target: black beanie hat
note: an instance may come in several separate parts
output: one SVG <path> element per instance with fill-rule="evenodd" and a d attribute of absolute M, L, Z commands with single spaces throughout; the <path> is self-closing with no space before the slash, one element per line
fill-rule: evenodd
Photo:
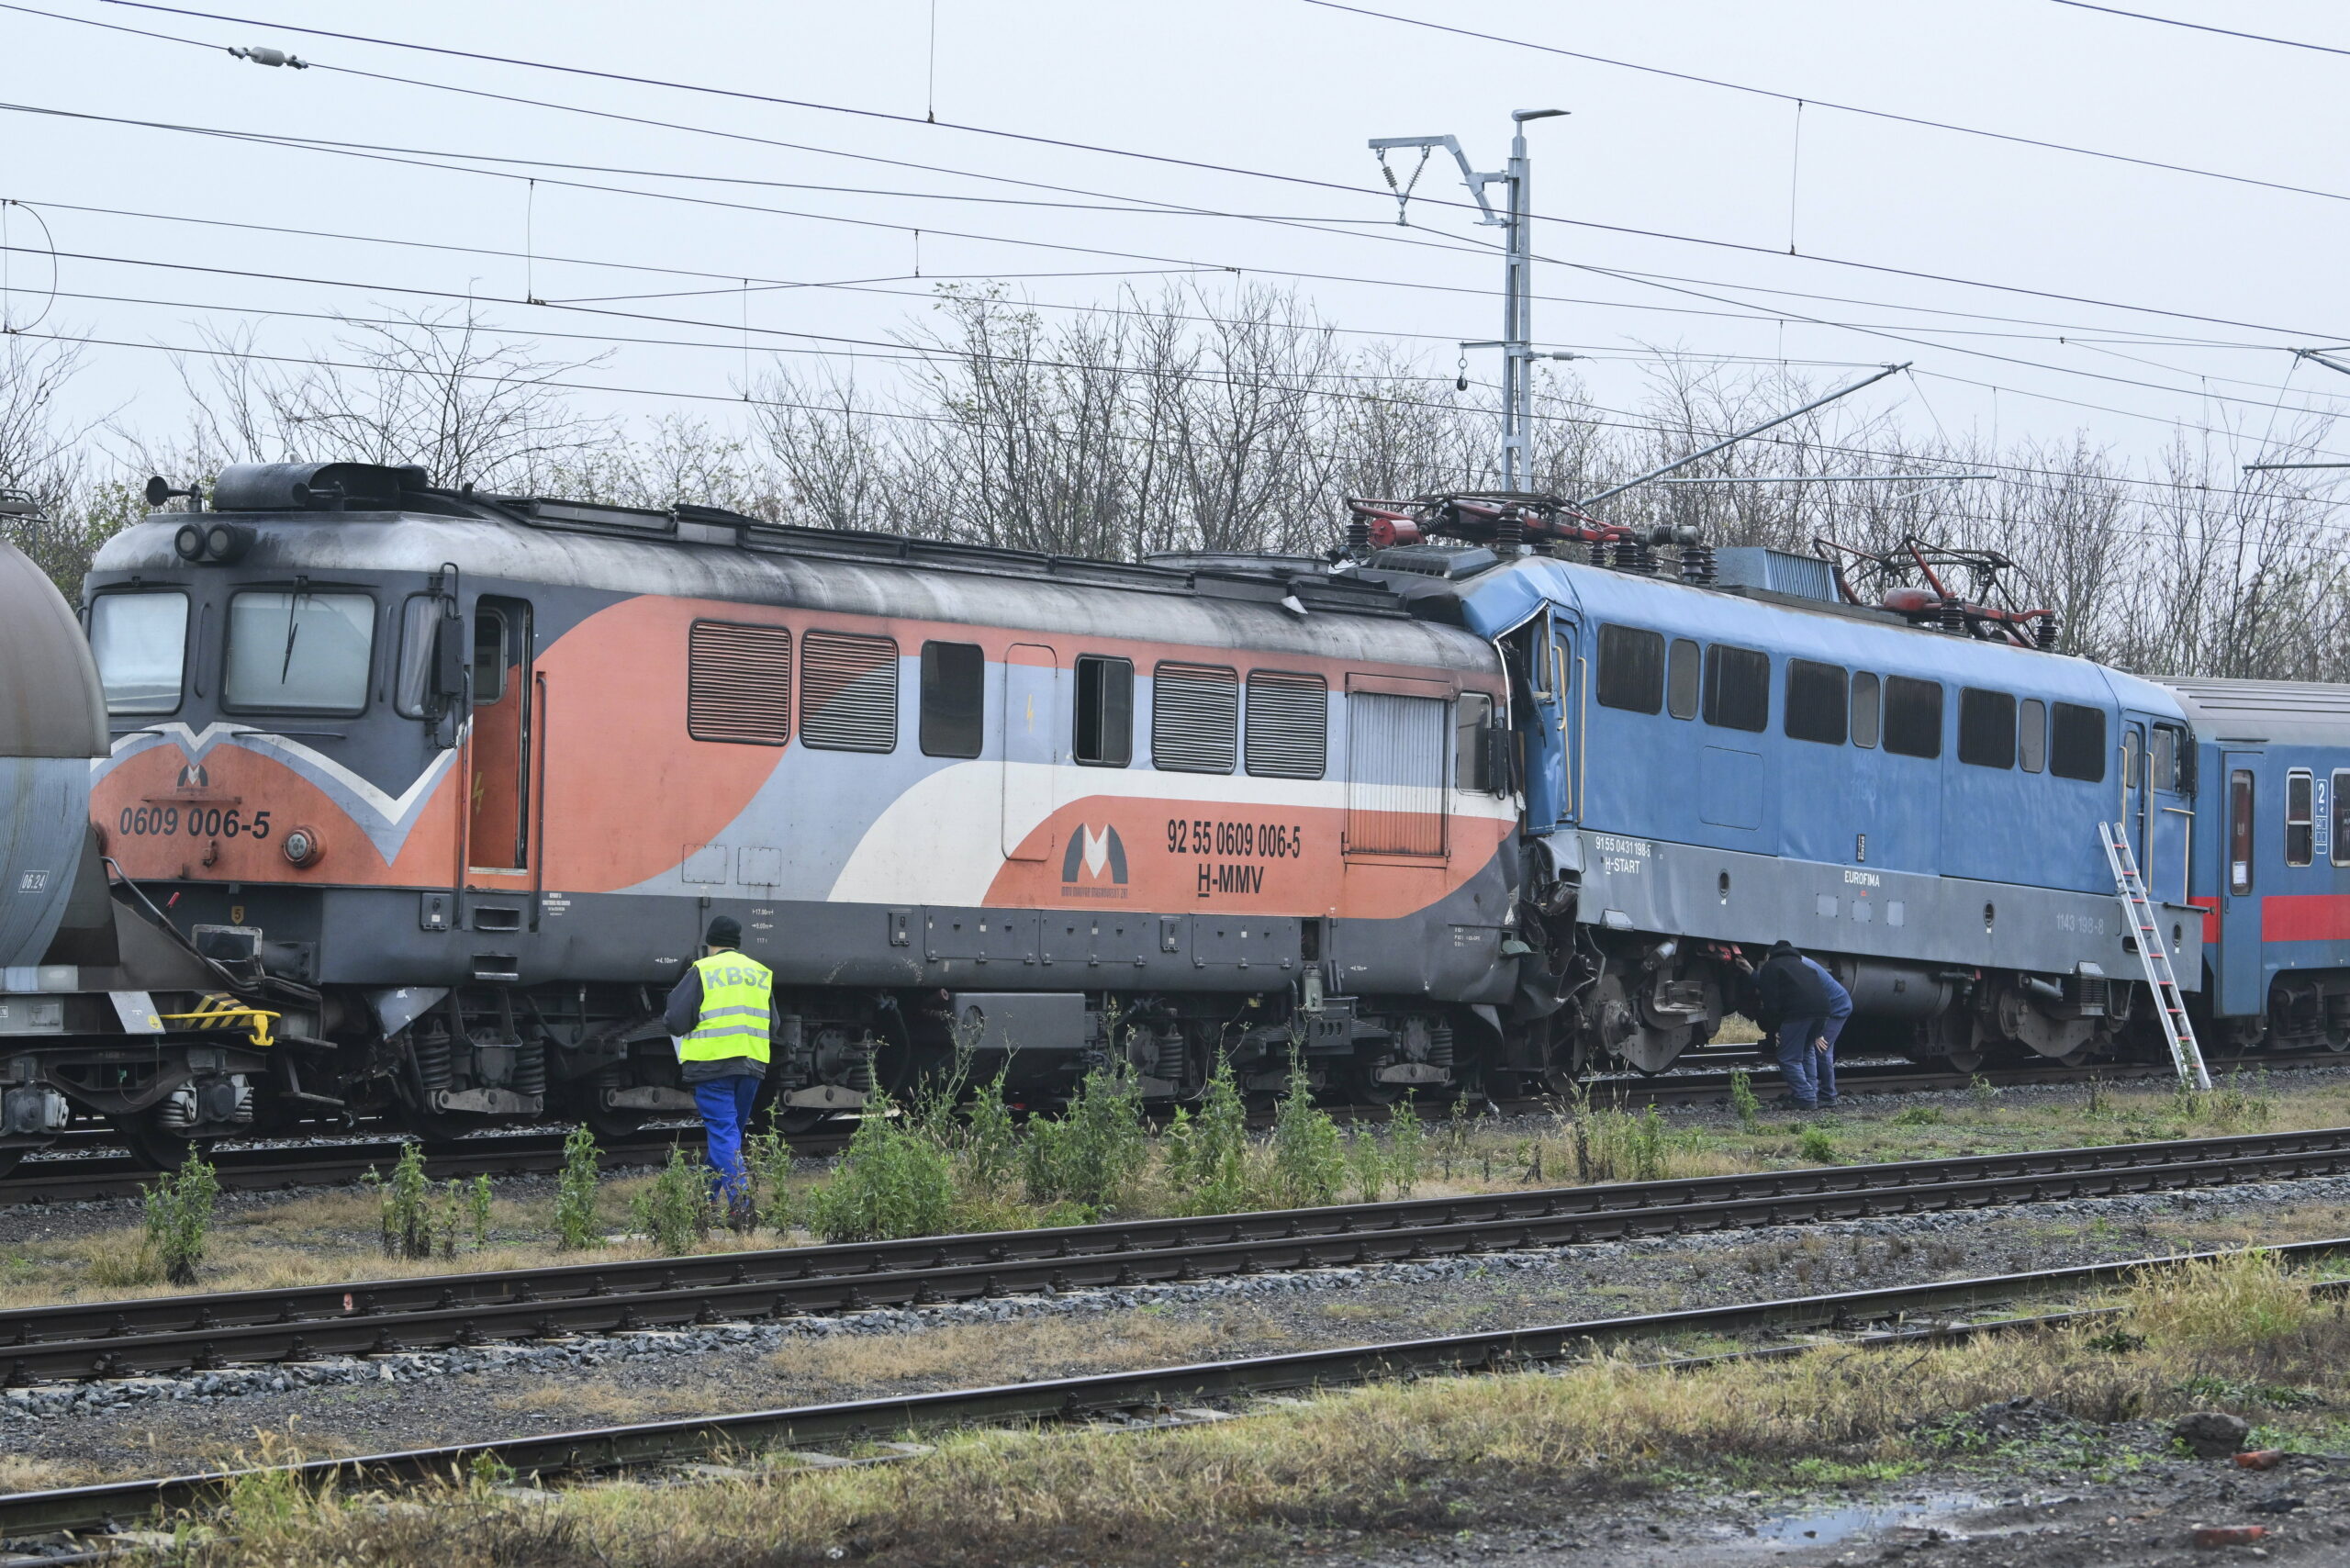
<path fill-rule="evenodd" d="M 1792 956 L 1797 953 L 1792 943 L 1785 939 L 1780 939 L 1774 943 L 1771 950 L 1772 956 Z"/>
<path fill-rule="evenodd" d="M 739 946 L 742 935 L 742 927 L 737 920 L 731 916 L 720 915 L 713 918 L 707 928 L 706 938 L 707 944 L 715 946 Z"/>

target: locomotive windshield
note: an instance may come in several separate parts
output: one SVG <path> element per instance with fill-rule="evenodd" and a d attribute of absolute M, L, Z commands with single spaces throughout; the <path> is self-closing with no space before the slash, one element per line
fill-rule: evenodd
<path fill-rule="evenodd" d="M 89 636 L 109 713 L 122 715 L 165 714 L 176 710 L 181 700 L 188 609 L 187 595 L 175 591 L 104 594 L 93 601 Z"/>
<path fill-rule="evenodd" d="M 230 599 L 225 693 L 227 707 L 236 711 L 359 712 L 366 706 L 374 618 L 373 600 L 365 594 L 272 591 L 241 592 Z"/>

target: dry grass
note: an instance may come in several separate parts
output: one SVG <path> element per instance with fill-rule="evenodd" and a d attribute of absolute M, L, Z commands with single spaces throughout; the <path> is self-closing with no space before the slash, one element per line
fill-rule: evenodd
<path fill-rule="evenodd" d="M 1140 1435 L 989 1431 L 952 1438 L 919 1462 L 856 1471 L 777 1470 L 689 1487 L 611 1484 L 565 1494 L 554 1506 L 515 1506 L 483 1490 L 448 1488 L 434 1509 L 413 1515 L 340 1503 L 236 1517 L 238 1562 L 354 1566 L 421 1562 L 459 1568 L 526 1562 L 541 1568 L 673 1568 L 811 1562 L 841 1555 L 930 1563 L 1045 1561 L 1074 1553 L 1091 1562 L 1170 1563 L 1278 1556 L 1297 1529 L 1444 1529 L 1502 1507 L 1569 1512 L 1580 1497 L 1638 1487 L 1661 1472 L 1741 1485 L 1791 1479 L 1805 1459 L 1899 1465 L 1964 1455 L 1964 1429 L 1935 1422 L 2028 1393 L 2089 1423 L 2162 1415 L 2208 1400 L 2215 1384 L 2240 1390 L 2230 1406 L 2255 1419 L 2292 1408 L 2298 1385 L 2329 1385 L 2350 1342 L 2350 1325 L 2330 1307 L 2293 1312 L 2271 1259 L 2226 1266 L 2150 1275 L 2124 1294 L 2143 1350 L 2118 1351 L 2091 1333 L 2022 1335 L 1905 1354 L 1823 1350 L 1794 1361 L 1718 1364 L 1671 1376 L 1639 1369 L 1628 1356 L 1544 1374 L 1432 1381 L 1332 1394 L 1239 1421 Z M 2255 1337 L 2237 1329 L 2247 1312 L 2264 1327 Z"/>

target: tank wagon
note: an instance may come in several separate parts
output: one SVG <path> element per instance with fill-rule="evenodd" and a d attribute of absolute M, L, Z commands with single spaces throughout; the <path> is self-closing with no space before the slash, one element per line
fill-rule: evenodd
<path fill-rule="evenodd" d="M 237 977 L 201 958 L 187 939 L 129 890 L 112 897 L 89 811 L 93 772 L 108 754 L 108 722 L 97 674 L 72 609 L 44 574 L 14 545 L 0 542 L 0 1175 L 65 1131 L 76 1114 L 111 1119 L 159 1164 L 183 1151 L 185 1132 L 209 1118 L 225 1130 L 251 1123 L 271 1015 L 232 994 Z M 32 502 L 0 494 L 0 511 L 30 516 Z"/>
<path fill-rule="evenodd" d="M 711 914 L 734 914 L 780 987 L 773 1092 L 788 1126 L 850 1107 L 968 1047 L 1043 1099 L 1114 1058 L 1156 1097 L 1194 1094 L 1220 1053 L 1263 1092 L 1300 1056 L 1327 1092 L 1359 1098 L 1564 1086 L 1597 1062 L 1657 1071 L 1710 1037 L 1738 999 L 1737 950 L 1785 935 L 1838 968 L 1859 1004 L 1851 1039 L 1969 1068 L 2002 1055 L 2076 1060 L 2160 1048 L 2097 834 L 2099 821 L 2126 824 L 2202 1023 L 2234 1043 L 2346 1041 L 2350 834 L 2332 825 L 2337 761 L 2350 778 L 2350 712 L 2334 689 L 2153 682 L 2040 649 L 1997 616 L 1910 593 L 1863 605 L 1816 558 L 1594 543 L 1504 531 L 1437 542 L 1443 520 L 1494 514 L 1439 499 L 1355 532 L 1331 558 L 1186 555 L 1128 566 L 766 522 L 711 509 L 638 510 L 431 487 L 421 470 L 341 464 L 231 467 L 204 512 L 160 511 L 105 546 L 84 609 L 112 736 L 92 769 L 91 813 L 106 856 L 213 963 L 281 991 L 286 1023 L 256 1084 L 258 1114 L 395 1111 L 429 1134 L 538 1115 L 585 1116 L 608 1132 L 688 1108 L 656 1010 Z"/>

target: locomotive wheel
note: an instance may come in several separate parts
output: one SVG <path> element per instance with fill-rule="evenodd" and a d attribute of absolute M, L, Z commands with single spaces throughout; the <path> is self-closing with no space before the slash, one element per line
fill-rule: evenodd
<path fill-rule="evenodd" d="M 409 1104 L 403 1104 L 397 1109 L 400 1122 L 427 1146 L 453 1143 L 468 1134 L 490 1125 L 484 1119 L 476 1116 L 437 1112 Z"/>
<path fill-rule="evenodd" d="M 1376 1063 L 1351 1059 L 1342 1074 L 1351 1103 L 1385 1106 L 1393 1104 L 1404 1097 L 1404 1085 L 1382 1081 L 1376 1076 Z"/>
<path fill-rule="evenodd" d="M 812 1130 L 824 1121 L 832 1113 L 822 1108 L 778 1106 L 773 1110 L 772 1120 L 775 1129 L 788 1137 L 801 1135 Z"/>
<path fill-rule="evenodd" d="M 591 1091 L 580 1109 L 579 1118 L 601 1144 L 632 1140 L 641 1135 L 653 1117 L 649 1112 L 627 1108 L 608 1108 L 597 1103 Z"/>
<path fill-rule="evenodd" d="M 1980 1070 L 1986 1059 L 1986 1054 L 1979 1047 L 1962 1050 L 1953 1050 L 1946 1058 L 1951 1070 L 1973 1074 Z"/>
<path fill-rule="evenodd" d="M 135 1159 L 147 1168 L 160 1171 L 178 1170 L 198 1147 L 194 1141 L 157 1127 L 144 1117 L 108 1117 L 109 1125 Z"/>

